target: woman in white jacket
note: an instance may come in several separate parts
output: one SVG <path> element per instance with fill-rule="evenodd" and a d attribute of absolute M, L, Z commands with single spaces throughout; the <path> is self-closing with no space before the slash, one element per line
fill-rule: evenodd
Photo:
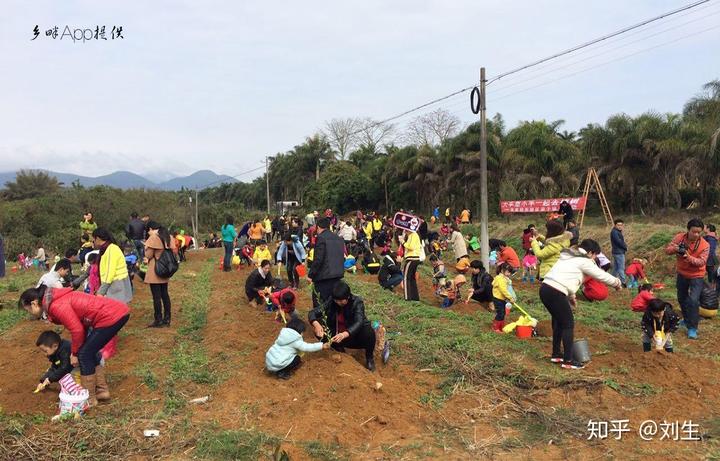
<path fill-rule="evenodd" d="M 594 259 L 601 251 L 599 244 L 593 240 L 588 239 L 583 241 L 577 249 L 568 249 L 562 250 L 559 259 L 545 276 L 539 292 L 541 300 L 552 317 L 552 323 L 553 337 L 551 363 L 561 363 L 563 368 L 572 369 L 584 368 L 582 364 L 573 361 L 574 319 L 572 310 L 576 305 L 576 299 L 575 295 L 586 275 L 617 289 L 621 288 L 621 281 L 602 270 L 595 264 Z M 563 347 L 561 352 L 561 342 Z"/>
<path fill-rule="evenodd" d="M 280 333 L 274 344 L 266 353 L 266 367 L 270 372 L 275 373 L 278 378 L 285 379 L 289 379 L 293 371 L 300 365 L 301 360 L 297 352 L 315 352 L 325 349 L 330 349 L 331 342 L 324 343 L 320 342 L 316 343 L 308 343 L 304 342 L 302 335 L 305 329 L 305 324 L 300 318 L 292 318 L 288 323 L 286 327 L 281 329 Z"/>

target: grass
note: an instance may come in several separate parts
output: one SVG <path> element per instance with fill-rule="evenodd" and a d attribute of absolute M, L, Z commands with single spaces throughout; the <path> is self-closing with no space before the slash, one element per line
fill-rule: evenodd
<path fill-rule="evenodd" d="M 147 362 L 144 362 L 136 366 L 135 371 L 135 375 L 138 376 L 147 387 L 152 390 L 157 390 L 159 386 L 159 383 L 155 374 L 153 370 L 153 365 Z"/>
<path fill-rule="evenodd" d="M 210 274 L 213 267 L 212 262 L 208 261 L 197 275 L 189 289 L 190 297 L 184 305 L 185 322 L 178 330 L 178 338 L 169 358 L 169 372 L 165 382 L 165 411 L 170 414 L 176 413 L 185 406 L 185 400 L 176 388 L 187 382 L 199 384 L 211 384 L 216 382 L 216 378 L 211 367 L 204 347 L 202 343 L 203 335 L 203 330 L 207 322 L 207 312 L 211 291 Z"/>
<path fill-rule="evenodd" d="M 258 431 L 246 430 L 219 430 L 216 426 L 207 430 L 200 436 L 194 454 L 205 459 L 230 460 L 252 460 L 271 457 L 280 442 L 278 437 L 266 434 Z"/>
<path fill-rule="evenodd" d="M 332 461 L 341 461 L 347 459 L 347 457 L 337 452 L 342 450 L 342 447 L 336 444 L 327 444 L 317 441 L 310 441 L 303 444 L 304 451 L 309 454 L 313 460 Z"/>
<path fill-rule="evenodd" d="M 9 308 L 0 310 L 0 334 L 1 334 L 13 327 L 16 324 L 22 320 L 28 317 L 27 312 L 18 308 Z"/>

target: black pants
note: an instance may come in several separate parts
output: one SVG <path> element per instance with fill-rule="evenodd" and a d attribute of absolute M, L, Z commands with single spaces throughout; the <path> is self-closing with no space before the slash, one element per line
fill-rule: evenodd
<path fill-rule="evenodd" d="M 317 297 L 313 292 L 313 303 L 316 307 L 318 304 L 324 304 L 328 300 L 332 298 L 332 293 L 334 288 L 338 282 L 342 280 L 342 278 L 335 278 L 331 279 L 322 280 L 314 282 L 315 292 L 317 293 Z"/>
<path fill-rule="evenodd" d="M 299 286 L 299 278 L 296 271 L 296 266 L 300 263 L 294 254 L 288 254 L 285 262 L 286 266 L 287 274 L 289 283 L 291 287 L 298 288 Z"/>
<path fill-rule="evenodd" d="M 404 293 L 405 300 L 420 301 L 417 284 L 416 275 L 417 268 L 420 263 L 419 259 L 406 259 L 403 271 Z"/>
<path fill-rule="evenodd" d="M 548 311 L 551 314 L 553 335 L 552 344 L 552 357 L 562 357 L 564 361 L 568 362 L 572 361 L 572 357 L 574 336 L 574 319 L 571 306 L 567 296 L 549 285 L 543 284 L 540 289 L 539 293 L 541 300 Z M 563 352 L 561 355 L 561 341 L 563 348 Z"/>
<path fill-rule="evenodd" d="M 376 341 L 375 331 L 370 324 L 366 324 L 357 332 L 339 343 L 333 343 L 333 348 L 360 349 L 364 349 L 366 358 L 367 359 L 373 358 Z M 327 341 L 327 338 L 318 338 L 318 340 L 322 340 Z M 332 333 L 333 335 L 337 333 Z"/>
<path fill-rule="evenodd" d="M 171 317 L 171 302 L 168 291 L 168 283 L 160 283 L 158 284 L 150 284 L 151 293 L 153 298 L 154 316 L 155 321 L 159 321 L 163 320 L 170 321 Z"/>
<path fill-rule="evenodd" d="M 277 375 L 287 375 L 291 373 L 300 366 L 301 362 L 301 358 L 299 356 L 295 356 L 292 362 L 288 365 L 282 369 L 276 372 Z"/>
<path fill-rule="evenodd" d="M 708 279 L 708 283 L 712 285 L 716 282 L 717 279 L 716 268 L 713 264 L 713 266 L 706 266 L 706 268 Z"/>
<path fill-rule="evenodd" d="M 78 351 L 77 355 L 81 371 L 81 375 L 85 376 L 95 374 L 95 369 L 97 365 L 97 357 L 99 352 L 119 331 L 127 322 L 129 318 L 129 314 L 127 314 L 111 326 L 102 328 L 94 328 L 85 340 L 83 344 Z"/>

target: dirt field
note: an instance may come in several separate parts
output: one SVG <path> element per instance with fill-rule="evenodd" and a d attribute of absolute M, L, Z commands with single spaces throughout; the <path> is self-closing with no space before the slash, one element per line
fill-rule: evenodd
<path fill-rule="evenodd" d="M 148 288 L 137 282 L 130 323 L 121 334 L 118 356 L 108 363 L 113 399 L 81 421 L 56 425 L 48 423 L 57 406 L 57 393 L 49 390 L 36 394 L 31 393 L 48 360 L 34 347 L 35 338 L 48 324 L 23 319 L 0 335 L 0 427 L 2 434 L 1 459 L 270 459 L 278 447 L 293 459 L 642 459 L 654 456 L 676 459 L 712 459 L 720 454 L 716 440 L 720 433 L 718 381 L 720 355 L 714 350 L 720 336 L 717 320 L 702 321 L 699 341 L 689 342 L 680 331 L 675 337 L 675 354 L 643 353 L 640 344 L 639 315 L 629 311 L 630 292 L 611 293 L 611 300 L 594 306 L 583 302 L 576 315 L 576 338 L 588 338 L 594 358 L 582 371 L 564 371 L 547 362 L 550 351 L 548 317 L 537 300 L 537 285 L 515 283 L 522 303 L 541 320 L 537 337 L 525 341 L 490 333 L 492 315 L 476 305 L 459 305 L 446 312 L 433 306 L 429 277 L 421 277 L 423 303 L 408 305 L 397 295 L 381 291 L 373 275 L 347 275 L 352 287 L 366 298 L 370 318 L 382 318 L 391 334 L 394 352 L 390 362 L 372 374 L 364 368 L 361 354 L 343 354 L 327 351 L 305 355 L 302 366 L 289 381 L 278 380 L 264 372 L 264 355 L 281 328 L 271 313 L 249 307 L 242 297 L 247 269 L 224 274 L 218 269 L 219 251 L 189 252 L 189 260 L 170 284 L 174 308 L 173 327 L 166 329 L 146 329 L 152 315 Z M 677 438 L 695 434 L 701 441 L 662 440 L 660 428 L 652 441 L 643 441 L 637 430 L 645 420 L 679 422 Z M 630 420 L 620 441 L 611 430 L 605 440 L 589 440 L 588 421 Z M 301 319 L 310 305 L 309 289 L 303 288 L 299 302 Z M 18 292 L 2 293 L 4 309 L 12 309 Z M 162 435 L 156 440 L 143 439 L 142 429 L 158 428 Z M 192 405 L 187 400 L 210 395 L 208 404 Z M 685 420 L 698 424 L 697 432 L 682 430 Z M 660 278 L 672 272 L 665 266 L 654 268 Z M 673 288 L 657 294 L 674 302 Z"/>

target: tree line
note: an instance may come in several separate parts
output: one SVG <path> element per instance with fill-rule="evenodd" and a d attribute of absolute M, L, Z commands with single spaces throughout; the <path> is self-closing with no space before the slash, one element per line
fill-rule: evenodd
<path fill-rule="evenodd" d="M 580 195 L 588 167 L 595 167 L 604 185 L 607 198 L 614 210 L 633 213 L 652 213 L 657 210 L 684 207 L 694 201 L 698 206 L 713 207 L 720 198 L 718 178 L 720 171 L 720 79 L 705 84 L 701 93 L 688 100 L 681 113 L 648 112 L 635 117 L 624 114 L 613 115 L 604 123 L 591 123 L 576 132 L 562 130 L 564 121 L 522 121 L 512 129 L 507 128 L 500 113 L 488 121 L 488 174 L 491 211 L 498 212 L 498 201 Z M 302 143 L 271 158 L 269 177 L 271 201 L 298 200 L 306 208 L 333 208 L 342 213 L 356 208 L 390 210 L 401 208 L 428 211 L 437 205 L 458 209 L 466 206 L 477 212 L 479 207 L 480 145 L 480 127 L 478 122 L 463 128 L 456 116 L 439 109 L 412 119 L 402 131 L 396 125 L 360 118 L 334 119 Z M 202 197 L 213 202 L 241 202 L 248 208 L 264 209 L 266 201 L 266 177 L 262 176 L 249 183 L 225 184 L 203 191 Z"/>

